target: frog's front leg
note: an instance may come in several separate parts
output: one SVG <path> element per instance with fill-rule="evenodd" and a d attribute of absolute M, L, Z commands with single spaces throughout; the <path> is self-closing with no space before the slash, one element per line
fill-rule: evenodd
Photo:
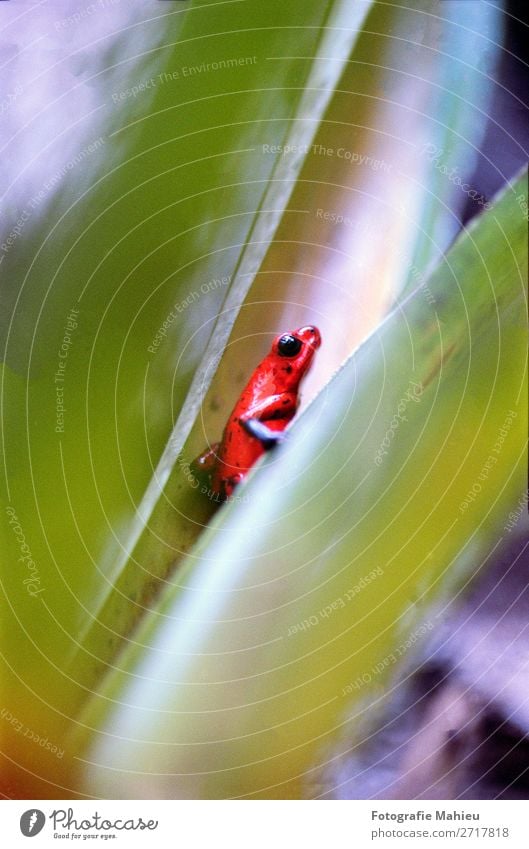
<path fill-rule="evenodd" d="M 269 451 L 285 439 L 285 434 L 281 431 L 274 431 L 258 419 L 252 418 L 241 422 L 243 429 L 251 436 L 259 440 L 264 450 Z"/>
<path fill-rule="evenodd" d="M 261 404 L 254 407 L 245 415 L 240 417 L 241 426 L 251 436 L 259 440 L 265 451 L 270 450 L 285 439 L 285 435 L 282 430 L 274 430 L 265 423 L 271 420 L 277 421 L 286 420 L 285 425 L 293 416 L 297 407 L 297 397 L 292 393 L 283 393 L 271 397 Z"/>

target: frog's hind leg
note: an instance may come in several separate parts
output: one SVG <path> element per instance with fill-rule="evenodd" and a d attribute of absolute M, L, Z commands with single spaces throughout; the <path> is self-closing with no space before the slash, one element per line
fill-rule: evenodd
<path fill-rule="evenodd" d="M 214 443 L 194 460 L 192 462 L 191 466 L 206 472 L 212 472 L 216 466 L 218 458 L 218 451 L 221 443 Z"/>
<path fill-rule="evenodd" d="M 221 443 L 214 443 L 200 455 L 191 462 L 190 466 L 192 471 L 199 479 L 207 479 L 209 483 L 218 463 L 218 451 Z"/>
<path fill-rule="evenodd" d="M 251 436 L 259 440 L 264 450 L 269 451 L 278 444 L 284 441 L 286 435 L 281 431 L 277 431 L 273 430 L 257 418 L 251 418 L 241 422 L 243 429 Z"/>

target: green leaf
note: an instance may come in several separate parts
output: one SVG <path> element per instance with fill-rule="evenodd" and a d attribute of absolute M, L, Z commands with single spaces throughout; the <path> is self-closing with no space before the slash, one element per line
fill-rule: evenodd
<path fill-rule="evenodd" d="M 414 139 L 415 154 L 423 166 L 420 179 L 428 189 L 419 196 L 414 212 L 419 230 L 415 243 L 411 245 L 403 286 L 409 292 L 416 288 L 425 272 L 435 266 L 460 228 L 460 215 L 470 196 L 475 215 L 487 208 L 487 200 L 468 179 L 476 166 L 489 116 L 489 107 L 494 91 L 490 81 L 494 79 L 503 28 L 504 16 L 500 4 L 485 7 L 475 3 L 442 3 L 431 8 L 431 14 L 422 16 L 423 29 L 430 35 L 426 46 L 430 49 L 431 62 L 427 103 L 423 107 L 430 120 L 427 136 L 419 132 Z M 419 43 L 424 43 L 424 34 L 415 33 L 408 51 L 411 61 Z"/>
<path fill-rule="evenodd" d="M 271 336 L 285 328 L 316 322 L 327 339 L 318 356 L 317 366 L 303 386 L 304 401 L 314 395 L 390 309 L 399 293 L 416 288 L 453 240 L 459 228 L 459 211 L 469 197 L 451 173 L 468 174 L 487 120 L 502 12 L 496 5 L 436 2 L 420 3 L 420 9 L 376 3 L 371 8 L 307 155 L 283 219 L 245 302 L 211 390 L 211 399 L 223 399 L 212 411 L 207 398 L 203 413 L 204 427 L 211 441 L 219 439 L 227 412 L 241 390 L 235 380 L 242 357 L 257 362 L 265 354 Z M 200 450 L 205 441 L 202 433 L 193 450 Z M 295 53 L 300 68 L 304 58 L 300 50 Z M 483 211 L 483 205 L 475 201 L 475 212 Z M 464 79 L 464 90 L 456 79 Z"/>
<path fill-rule="evenodd" d="M 37 92 L 43 99 L 21 139 L 38 163 L 29 197 L 12 193 L 7 208 L 19 232 L 5 225 L 1 267 L 5 280 L 3 319 L 5 349 L 2 391 L 5 460 L 4 501 L 17 525 L 4 522 L 3 590 L 6 605 L 2 628 L 5 663 L 1 676 L 5 707 L 26 727 L 51 740 L 61 740 L 65 725 L 83 704 L 174 561 L 194 541 L 214 506 L 190 489 L 175 462 L 193 424 L 232 325 L 284 211 L 303 160 L 303 153 L 286 161 L 280 152 L 285 144 L 302 149 L 311 142 L 370 3 L 360 5 L 351 17 L 347 2 L 259 4 L 220 1 L 159 9 L 158 17 L 135 8 L 126 24 L 60 59 L 64 73 L 53 99 L 44 84 Z M 1 723 L 2 750 L 11 753 L 5 774 L 23 796 L 64 795 L 72 750 L 62 758 L 32 744 L 8 723 Z M 38 594 L 29 595 L 24 563 L 14 569 L 22 543 L 30 553 Z M 73 21 L 45 21 L 61 25 L 50 39 L 78 38 Z M 306 58 L 301 64 L 287 59 L 296 46 Z M 50 75 L 48 55 L 35 57 Z M 334 25 L 342 27 L 338 38 L 331 40 Z M 261 149 L 264 131 L 270 152 Z"/>
<path fill-rule="evenodd" d="M 503 536 L 506 517 L 526 485 L 527 455 L 527 221 L 519 200 L 528 190 L 525 175 L 463 234 L 424 286 L 402 301 L 293 426 L 289 444 L 258 466 L 240 492 L 241 502 L 221 510 L 149 615 L 84 721 L 100 729 L 85 758 L 85 786 L 108 794 L 118 779 L 122 796 L 185 797 L 300 797 L 339 736 L 346 735 L 349 746 L 359 742 L 400 660 L 436 625 L 432 602 L 446 597 L 479 570 Z"/>
<path fill-rule="evenodd" d="M 61 740 L 70 721 L 84 710 L 138 620 L 144 617 L 175 563 L 190 549 L 216 507 L 190 486 L 182 463 L 205 446 L 203 427 L 217 439 L 232 395 L 239 391 L 231 369 L 242 349 L 225 343 L 247 322 L 253 334 L 241 357 L 256 358 L 274 321 L 289 320 L 298 309 L 322 314 L 327 340 L 309 395 L 377 322 L 408 272 L 412 252 L 432 243 L 423 225 L 431 197 L 426 159 L 417 155 L 419 140 L 443 139 L 448 115 L 471 146 L 480 136 L 483 116 L 455 109 L 452 76 L 467 49 L 469 34 L 454 10 L 439 15 L 436 1 L 414 8 L 367 2 L 267 3 L 219 0 L 207 3 L 161 4 L 155 15 L 138 5 L 109 6 L 82 24 L 41 6 L 24 19 L 28 43 L 45 29 L 48 38 L 32 49 L 32 62 L 15 70 L 23 91 L 5 120 L 15 117 L 9 153 L 0 258 L 4 284 L 0 317 L 5 344 L 2 390 L 5 506 L 12 509 L 3 525 L 2 583 L 5 602 L 2 627 L 5 663 L 1 677 L 4 705 L 17 722 L 1 724 L 5 783 L 11 796 L 65 795 L 71 788 L 71 760 L 77 751 L 73 736 L 62 759 L 33 739 Z M 436 229 L 435 250 L 445 248 L 451 232 L 445 211 L 453 208 L 454 185 L 439 180 L 428 225 Z M 495 26 L 498 10 L 488 6 L 472 34 L 471 68 L 485 68 L 482 33 Z M 350 217 L 348 224 L 321 223 L 318 208 Z M 483 81 L 473 71 L 466 90 L 478 103 Z M 221 354 L 224 371 L 207 392 Z M 270 285 L 270 267 L 276 272 L 275 291 Z"/>

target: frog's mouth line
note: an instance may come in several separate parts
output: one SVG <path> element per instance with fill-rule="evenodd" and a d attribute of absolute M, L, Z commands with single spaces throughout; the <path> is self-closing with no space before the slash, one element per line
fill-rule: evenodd
<path fill-rule="evenodd" d="M 295 331 L 294 335 L 301 339 L 312 348 L 316 350 L 320 347 L 322 341 L 320 331 L 314 326 L 305 326 Z"/>

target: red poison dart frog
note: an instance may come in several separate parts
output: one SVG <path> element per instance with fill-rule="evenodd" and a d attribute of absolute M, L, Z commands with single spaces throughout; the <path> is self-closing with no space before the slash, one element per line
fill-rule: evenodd
<path fill-rule="evenodd" d="M 241 482 L 251 467 L 262 454 L 283 440 L 285 428 L 295 414 L 299 401 L 299 384 L 310 367 L 315 353 L 321 342 L 320 332 L 316 327 L 308 326 L 276 336 L 270 352 L 256 368 L 232 411 L 224 430 L 221 442 L 213 445 L 195 460 L 193 465 L 199 473 L 205 473 L 210 476 L 211 490 L 223 500 L 230 497 L 235 486 Z"/>

